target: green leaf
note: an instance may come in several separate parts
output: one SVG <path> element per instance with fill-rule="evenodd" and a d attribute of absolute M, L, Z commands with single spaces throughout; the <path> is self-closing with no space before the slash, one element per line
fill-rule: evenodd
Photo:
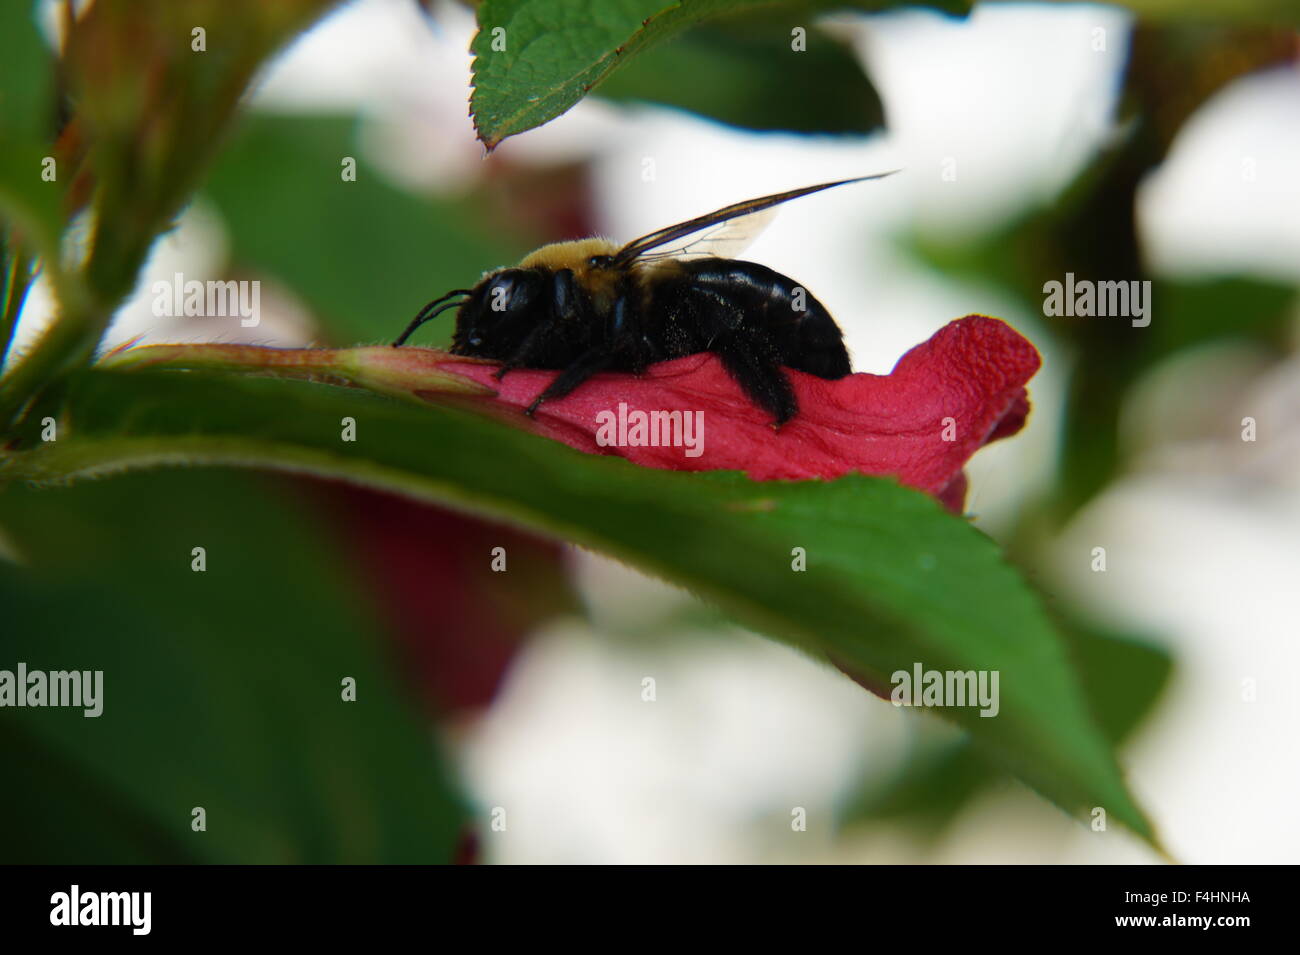
<path fill-rule="evenodd" d="M 987 538 L 927 496 L 887 480 L 853 476 L 831 482 L 753 482 L 731 473 L 691 474 L 647 470 L 615 458 L 585 455 L 469 411 L 435 405 L 421 407 L 331 385 L 273 379 L 224 377 L 202 372 L 91 372 L 80 374 L 69 390 L 64 437 L 0 464 L 0 477 L 50 482 L 160 464 L 232 464 L 306 471 L 377 486 L 498 518 L 611 554 L 646 571 L 689 587 L 757 630 L 806 648 L 880 682 L 918 662 L 933 670 L 996 670 L 1000 672 L 1001 714 L 985 719 L 968 707 L 945 710 L 1005 766 L 1072 813 L 1099 806 L 1152 842 L 1155 834 L 1128 792 L 1105 737 L 1090 716 L 1064 647 L 1037 600 Z M 343 417 L 356 419 L 356 442 L 339 440 Z M 791 571 L 794 547 L 807 550 L 807 572 Z"/>
<path fill-rule="evenodd" d="M 52 133 L 53 60 L 36 23 L 36 3 L 14 0 L 0 7 L 0 143 L 48 141 Z"/>
<path fill-rule="evenodd" d="M 14 1 L 0 6 L 0 217 L 15 225 L 42 254 L 57 257 L 58 237 L 62 227 L 62 181 L 71 171 L 58 169 L 59 178 L 49 183 L 42 178 L 43 160 L 52 153 L 54 115 L 53 104 L 54 73 L 52 56 L 36 24 L 34 4 Z"/>
<path fill-rule="evenodd" d="M 1003 778 L 998 766 L 967 737 L 954 740 L 946 737 L 940 741 L 921 740 L 897 776 L 882 781 L 872 774 L 838 811 L 840 826 L 874 821 L 909 821 L 935 840 L 971 797 Z M 1156 703 L 1172 672 L 1172 661 L 1166 651 L 1143 640 L 1109 632 L 1071 619 L 1064 627 L 1072 659 L 1081 678 L 1090 709 L 1108 740 L 1116 745 L 1128 737 Z"/>
<path fill-rule="evenodd" d="M 11 827 L 0 853 L 0 863 L 30 865 L 77 864 L 174 864 L 199 862 L 201 857 L 185 844 L 175 827 L 155 818 L 88 766 L 75 753 L 61 753 L 16 725 L 12 719 L 0 718 L 0 760 L 10 778 L 23 780 L 23 785 L 6 787 L 0 794 L 0 809 L 8 820 L 24 820 L 24 825 Z M 0 567 L 0 580 L 8 573 Z"/>
<path fill-rule="evenodd" d="M 425 728 L 378 649 L 377 614 L 332 537 L 323 532 L 308 489 L 280 478 L 210 470 L 161 471 L 41 492 L 13 484 L 0 493 L 0 525 L 23 565 L 0 563 L 0 659 L 4 668 L 103 670 L 103 715 L 88 719 L 80 709 L 6 707 L 0 711 L 0 761 L 26 783 L 0 788 L 0 812 L 24 823 L 3 840 L 4 862 L 449 862 L 461 833 L 462 811 Z M 206 809 L 206 832 L 191 830 L 192 808 Z M 356 702 L 341 699 L 343 677 L 357 680 Z M 205 547 L 206 571 L 192 571 L 192 548 Z"/>
<path fill-rule="evenodd" d="M 1081 677 L 1091 708 L 1107 738 L 1114 742 L 1120 742 L 1128 737 L 1153 708 L 1172 675 L 1174 665 L 1167 650 L 1144 638 L 1116 632 L 1077 620 L 1071 620 L 1065 627 L 1072 658 Z"/>
<path fill-rule="evenodd" d="M 478 31 L 470 47 L 474 55 L 471 111 L 479 137 L 490 150 L 506 137 L 540 126 L 566 111 L 618 69 L 657 44 L 702 21 L 719 16 L 782 9 L 803 16 L 807 27 L 817 14 L 841 8 L 879 10 L 906 5 L 892 0 L 711 0 L 604 0 L 599 5 L 577 0 L 486 0 L 478 6 Z M 703 83 L 717 67 L 696 56 L 686 69 L 685 79 Z M 968 0 L 937 0 L 924 6 L 965 14 L 969 7 Z M 782 27 L 782 38 L 789 48 L 789 27 Z M 782 90 L 783 98 L 790 99 L 790 89 Z"/>
<path fill-rule="evenodd" d="M 623 62 L 656 43 L 710 16 L 770 5 L 773 0 L 609 0 L 595 5 L 579 0 L 485 0 L 478 8 L 479 31 L 470 46 L 474 55 L 471 111 L 479 137 L 490 150 L 506 137 L 538 126 L 568 110 Z"/>
<path fill-rule="evenodd" d="M 479 29 L 470 46 L 474 54 L 471 111 L 479 137 L 490 150 L 505 137 L 540 125 L 569 109 L 613 68 L 625 45 L 654 16 L 679 5 L 665 0 L 612 0 L 596 5 L 576 0 L 485 0 L 478 8 Z"/>
<path fill-rule="evenodd" d="M 11 224 L 17 227 L 16 234 L 28 240 L 29 246 L 50 261 L 57 261 L 60 235 L 63 225 L 62 216 L 63 188 L 59 181 L 47 182 L 42 179 L 42 164 L 50 153 L 49 148 L 32 144 L 10 145 L 0 143 L 0 211 Z"/>
<path fill-rule="evenodd" d="M 608 99 L 646 101 L 686 109 L 738 127 L 759 130 L 783 130 L 812 133 L 867 133 L 883 125 L 883 105 L 851 50 L 813 25 L 809 9 L 782 5 L 776 13 L 729 18 L 688 30 L 628 61 L 599 86 L 599 95 Z M 793 50 L 790 33 L 795 26 L 807 30 L 806 49 Z"/>

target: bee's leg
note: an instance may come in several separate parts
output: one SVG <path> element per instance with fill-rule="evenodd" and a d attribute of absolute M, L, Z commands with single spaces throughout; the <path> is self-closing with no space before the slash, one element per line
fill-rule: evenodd
<path fill-rule="evenodd" d="M 511 370 L 528 366 L 541 345 L 545 344 L 555 332 L 557 323 L 576 323 L 580 318 L 584 304 L 577 291 L 572 271 L 567 268 L 555 271 L 552 282 L 552 301 L 549 317 L 539 323 L 528 333 L 512 355 L 503 364 L 493 376 L 499 381 Z"/>
<path fill-rule="evenodd" d="M 591 349 L 582 355 L 562 371 L 542 393 L 528 406 L 525 413 L 531 416 L 543 402 L 565 396 L 593 375 L 603 370 L 613 363 L 618 356 L 618 350 L 612 345 L 606 342 Z"/>
<path fill-rule="evenodd" d="M 616 364 L 622 369 L 639 370 L 645 366 L 643 350 L 639 345 L 639 333 L 635 326 L 635 315 L 629 307 L 626 295 L 619 295 L 607 316 L 603 340 L 583 353 L 566 367 L 525 411 L 531 416 L 538 406 L 545 401 L 565 396 L 594 374 Z M 581 313 L 561 313 L 564 319 L 581 320 Z M 575 308 L 580 309 L 584 304 L 575 301 Z"/>
<path fill-rule="evenodd" d="M 767 332 L 747 321 L 745 305 L 718 291 L 697 289 L 695 293 L 698 306 L 695 312 L 706 319 L 707 350 L 717 355 L 727 371 L 751 400 L 774 416 L 773 427 L 779 427 L 794 417 L 798 409 L 793 387 L 782 366 L 780 350 Z"/>
<path fill-rule="evenodd" d="M 775 348 L 764 333 L 754 328 L 736 333 L 725 333 L 715 337 L 709 349 L 718 356 L 724 367 L 750 399 L 774 416 L 773 425 L 777 427 L 786 423 L 798 412 L 797 401 L 789 378 L 781 367 Z"/>
<path fill-rule="evenodd" d="M 649 365 L 660 359 L 661 353 L 642 326 L 637 314 L 629 305 L 627 293 L 617 297 L 610 312 L 606 328 L 607 343 L 617 357 L 619 370 L 624 370 L 640 376 Z"/>
<path fill-rule="evenodd" d="M 604 340 L 587 350 L 565 368 L 525 411 L 531 416 L 543 402 L 565 396 L 593 375 L 612 366 L 639 374 L 650 363 L 651 353 L 649 345 L 638 326 L 637 315 L 629 305 L 626 293 L 617 297 L 607 317 L 604 329 Z M 556 313 L 559 320 L 585 321 L 580 310 L 588 306 L 574 292 L 573 311 Z"/>
<path fill-rule="evenodd" d="M 540 323 L 530 332 L 526 335 L 509 359 L 503 362 L 493 376 L 499 382 L 508 372 L 528 365 L 530 357 L 537 349 L 537 345 L 543 342 L 550 327 L 551 322 L 545 321 Z"/>

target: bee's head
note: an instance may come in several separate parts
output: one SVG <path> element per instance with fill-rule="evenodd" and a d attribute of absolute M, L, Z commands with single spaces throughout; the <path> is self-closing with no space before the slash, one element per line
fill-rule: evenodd
<path fill-rule="evenodd" d="M 456 354 L 501 360 L 505 360 L 513 354 L 524 337 L 536 324 L 535 310 L 543 300 L 545 278 L 537 269 L 507 268 L 487 275 L 460 305 L 451 351 Z"/>
<path fill-rule="evenodd" d="M 511 355 L 533 323 L 534 307 L 540 302 L 545 280 L 537 269 L 507 268 L 488 274 L 474 288 L 454 290 L 427 304 L 416 316 L 394 345 L 402 345 L 416 329 L 442 312 L 453 308 L 457 309 L 457 319 L 451 351 L 455 354 L 487 358 L 505 359 Z"/>

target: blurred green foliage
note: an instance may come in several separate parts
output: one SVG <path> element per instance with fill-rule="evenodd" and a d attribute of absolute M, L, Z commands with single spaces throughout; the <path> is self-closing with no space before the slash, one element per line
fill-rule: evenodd
<path fill-rule="evenodd" d="M 22 564 L 0 564 L 0 655 L 4 668 L 103 670 L 103 714 L 87 719 L 80 709 L 5 709 L 0 712 L 0 764 L 35 768 L 37 776 L 0 792 L 0 811 L 12 824 L 0 852 L 5 862 L 207 861 L 212 862 L 446 862 L 461 836 L 461 803 L 383 650 L 376 611 L 310 498 L 283 479 L 212 470 L 172 470 L 36 492 L 11 482 L 0 494 L 0 523 Z M 190 830 L 194 806 L 207 812 L 206 832 Z M 356 679 L 356 702 L 343 701 L 342 680 Z M 192 570 L 194 547 L 205 548 L 206 571 Z"/>
<path fill-rule="evenodd" d="M 481 197 L 443 200 L 409 194 L 391 183 L 359 156 L 356 181 L 343 181 L 341 161 L 359 154 L 354 117 L 257 114 L 247 119 L 215 165 L 202 194 L 217 206 L 232 237 L 232 268 L 276 278 L 302 298 L 333 344 L 393 340 L 424 302 L 473 280 L 487 268 L 517 260 L 529 249 L 519 235 L 493 226 Z M 450 341 L 449 323 L 439 323 L 435 331 Z"/>
<path fill-rule="evenodd" d="M 598 96 L 617 101 L 644 101 L 681 108 L 735 126 L 758 130 L 777 130 L 810 133 L 868 133 L 884 125 L 883 105 L 849 47 L 815 25 L 816 10 L 785 3 L 773 11 L 765 9 L 706 22 L 647 50 L 614 72 L 598 89 Z M 792 49 L 791 30 L 804 28 L 806 47 Z M 824 96 L 827 89 L 836 90 L 836 96 Z"/>
<path fill-rule="evenodd" d="M 53 132 L 54 58 L 42 42 L 32 9 L 14 2 L 0 7 L 0 212 L 7 227 L 0 228 L 0 363 L 6 357 L 30 283 L 32 263 L 36 253 L 57 254 L 62 190 L 58 182 L 44 182 L 36 188 L 49 149 L 45 146 Z"/>
<path fill-rule="evenodd" d="M 1137 28 L 1120 109 L 1130 124 L 1126 134 L 1095 160 L 1059 198 L 985 234 L 954 243 L 932 235 L 905 236 L 904 246 L 922 261 L 946 274 L 995 286 L 1031 313 L 1042 313 L 1045 282 L 1062 281 L 1068 271 L 1080 279 L 1152 280 L 1153 319 L 1149 327 L 1135 328 L 1123 321 L 1052 317 L 1049 328 L 1073 353 L 1058 477 L 1044 510 L 1055 524 L 1065 521 L 1116 477 L 1123 468 L 1118 439 L 1120 411 L 1136 382 L 1155 364 L 1182 350 L 1220 339 L 1248 339 L 1271 347 L 1280 355 L 1295 313 L 1295 287 L 1246 275 L 1180 278 L 1152 275 L 1142 257 L 1135 211 L 1138 188 L 1163 160 L 1186 119 L 1214 93 L 1239 76 L 1291 57 L 1295 40 L 1290 30 L 1275 27 L 1215 29 L 1200 24 Z M 1025 514 L 1036 521 L 1040 510 L 1028 507 Z"/>

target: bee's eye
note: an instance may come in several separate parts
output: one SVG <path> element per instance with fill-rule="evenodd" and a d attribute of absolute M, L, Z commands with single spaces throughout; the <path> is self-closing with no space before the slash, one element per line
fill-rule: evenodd
<path fill-rule="evenodd" d="M 612 257 L 608 255 L 596 255 L 590 257 L 588 260 L 588 265 L 592 267 L 603 267 L 608 265 L 611 261 Z"/>
<path fill-rule="evenodd" d="M 529 308 L 536 298 L 542 287 L 541 277 L 530 270 L 510 269 L 505 270 L 488 280 L 482 292 L 482 305 L 491 312 L 520 314 Z"/>
<path fill-rule="evenodd" d="M 487 291 L 487 304 L 493 311 L 500 312 L 505 311 L 510 305 L 515 289 L 515 283 L 510 276 L 503 276 L 493 281 Z"/>

